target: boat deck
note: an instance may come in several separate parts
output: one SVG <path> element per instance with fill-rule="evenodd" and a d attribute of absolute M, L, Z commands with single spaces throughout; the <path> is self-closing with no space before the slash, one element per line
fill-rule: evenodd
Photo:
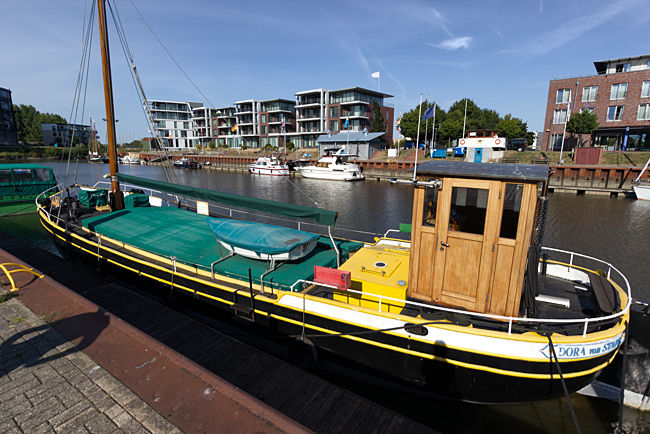
<path fill-rule="evenodd" d="M 121 241 L 148 252 L 167 257 L 175 257 L 177 261 L 198 266 L 209 271 L 214 262 L 227 256 L 229 252 L 220 245 L 206 223 L 206 217 L 187 210 L 169 207 L 145 207 L 141 208 L 131 208 L 119 211 L 86 217 L 81 221 L 84 227 L 109 238 Z M 327 267 L 336 267 L 336 254 L 329 239 L 321 236 L 314 251 L 300 260 L 283 262 L 276 265 L 276 269 L 264 277 L 264 285 L 287 290 L 299 279 L 312 280 L 315 265 Z M 227 258 L 215 265 L 215 273 L 248 280 L 248 271 L 250 267 L 254 282 L 259 283 L 259 277 L 269 269 L 268 262 L 235 255 Z M 353 251 L 361 247 L 363 243 L 349 242 L 336 239 L 337 247 L 342 251 L 342 261 Z"/>

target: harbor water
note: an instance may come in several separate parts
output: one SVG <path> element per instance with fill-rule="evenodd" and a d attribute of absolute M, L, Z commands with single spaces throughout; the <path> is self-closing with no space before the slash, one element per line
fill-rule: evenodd
<path fill-rule="evenodd" d="M 173 169 L 181 184 L 297 204 L 321 207 L 339 212 L 337 227 L 352 229 L 365 238 L 396 228 L 402 223 L 411 223 L 413 186 L 367 180 L 363 182 L 349 183 L 287 177 L 274 177 L 208 170 L 192 170 Z M 628 277 L 635 300 L 650 301 L 650 281 L 647 270 L 650 259 L 650 201 L 561 193 L 552 193 L 550 199 L 544 241 L 545 246 L 578 252 L 610 262 Z M 453 403 L 422 396 L 406 391 L 399 393 L 399 400 L 391 389 L 358 381 L 351 376 L 343 378 L 324 374 L 332 381 L 408 417 L 415 419 L 436 430 L 444 432 L 576 432 L 565 398 L 526 404 L 487 406 Z M 572 399 L 582 432 L 599 433 L 613 432 L 618 420 L 618 409 L 616 403 L 573 394 Z M 69 167 L 65 162 L 43 162 L 53 168 L 58 181 L 92 185 L 108 172 L 108 166 L 72 162 Z M 0 218 L 0 228 L 49 250 L 54 249 L 35 215 Z M 120 166 L 121 173 L 166 181 L 163 169 L 157 166 Z M 638 432 L 648 429 L 648 416 L 635 410 L 625 409 L 625 421 Z"/>

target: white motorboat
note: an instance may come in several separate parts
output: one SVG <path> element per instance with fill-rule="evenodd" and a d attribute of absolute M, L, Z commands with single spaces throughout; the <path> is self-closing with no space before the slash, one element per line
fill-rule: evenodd
<path fill-rule="evenodd" d="M 276 158 L 274 157 L 259 157 L 256 163 L 249 165 L 249 172 L 253 174 L 265 175 L 280 176 L 289 176 L 289 167 Z"/>
<path fill-rule="evenodd" d="M 346 154 L 344 149 L 326 150 L 324 156 L 319 159 L 316 165 L 303 166 L 295 168 L 303 177 L 307 178 L 348 181 L 363 180 L 364 177 L 358 164 L 348 162 L 348 158 L 356 156 L 355 154 Z"/>
<path fill-rule="evenodd" d="M 118 161 L 122 164 L 133 165 L 138 165 L 142 164 L 141 160 L 137 157 L 131 155 L 127 155 L 123 157 Z"/>
<path fill-rule="evenodd" d="M 646 179 L 641 181 L 642 174 L 647 170 L 650 163 L 650 159 L 649 158 L 643 169 L 637 178 L 632 183 L 634 191 L 636 195 L 638 200 L 650 200 L 650 180 Z"/>

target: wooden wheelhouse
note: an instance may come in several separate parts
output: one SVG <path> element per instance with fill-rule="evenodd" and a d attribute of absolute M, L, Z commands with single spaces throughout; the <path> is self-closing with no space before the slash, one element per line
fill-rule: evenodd
<path fill-rule="evenodd" d="M 538 201 L 548 178 L 548 168 L 544 166 L 504 164 L 485 164 L 445 161 L 431 161 L 417 166 L 417 177 L 419 184 L 414 190 L 411 255 L 407 296 L 431 303 L 466 309 L 475 312 L 518 316 L 527 256 L 531 242 Z"/>

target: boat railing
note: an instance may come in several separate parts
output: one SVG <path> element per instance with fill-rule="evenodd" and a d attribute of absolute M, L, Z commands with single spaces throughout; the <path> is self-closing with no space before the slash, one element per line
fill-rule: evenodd
<path fill-rule="evenodd" d="M 624 308 L 617 312 L 609 315 L 593 318 L 556 319 L 544 318 L 513 317 L 486 313 L 470 312 L 464 310 L 401 299 L 367 292 L 349 289 L 344 292 L 355 294 L 362 298 L 376 299 L 378 304 L 377 311 L 382 312 L 382 306 L 391 302 L 412 307 L 418 310 L 425 309 L 429 311 L 436 311 L 450 313 L 459 316 L 488 319 L 508 323 L 508 334 L 512 334 L 513 325 L 525 323 L 538 325 L 551 324 L 583 324 L 582 336 L 586 338 L 588 327 L 591 324 L 603 322 L 618 318 L 624 315 L 629 311 L 632 299 L 630 286 L 627 278 L 613 265 L 605 261 L 582 254 L 547 247 L 543 247 L 542 250 L 568 256 L 569 263 L 549 259 L 555 263 L 571 268 L 589 272 L 594 272 L 576 263 L 579 259 L 592 261 L 606 267 L 607 278 L 611 280 L 616 277 L 621 279 L 627 295 L 627 301 Z M 333 289 L 338 289 L 330 285 L 303 279 L 299 279 L 291 287 L 291 291 L 295 293 L 297 286 L 301 284 L 309 286 L 313 285 Z M 307 292 L 303 291 L 303 295 Z"/>
<path fill-rule="evenodd" d="M 365 242 L 371 242 L 374 237 L 382 237 L 381 233 L 357 230 L 353 229 L 332 227 L 314 222 L 288 218 L 272 214 L 251 211 L 244 209 L 225 205 L 212 202 L 208 202 L 208 213 L 213 216 L 217 215 L 269 224 L 276 224 L 329 237 L 330 235 L 336 237 Z M 171 206 L 179 206 L 179 198 L 173 194 L 129 184 L 122 183 L 121 186 L 125 189 L 139 189 L 150 195 L 159 197 Z M 183 197 L 183 200 L 189 208 L 196 210 L 200 201 L 196 199 L 188 197 Z M 106 181 L 99 181 L 94 185 L 95 189 L 99 187 L 106 188 L 110 187 L 110 183 Z"/>

